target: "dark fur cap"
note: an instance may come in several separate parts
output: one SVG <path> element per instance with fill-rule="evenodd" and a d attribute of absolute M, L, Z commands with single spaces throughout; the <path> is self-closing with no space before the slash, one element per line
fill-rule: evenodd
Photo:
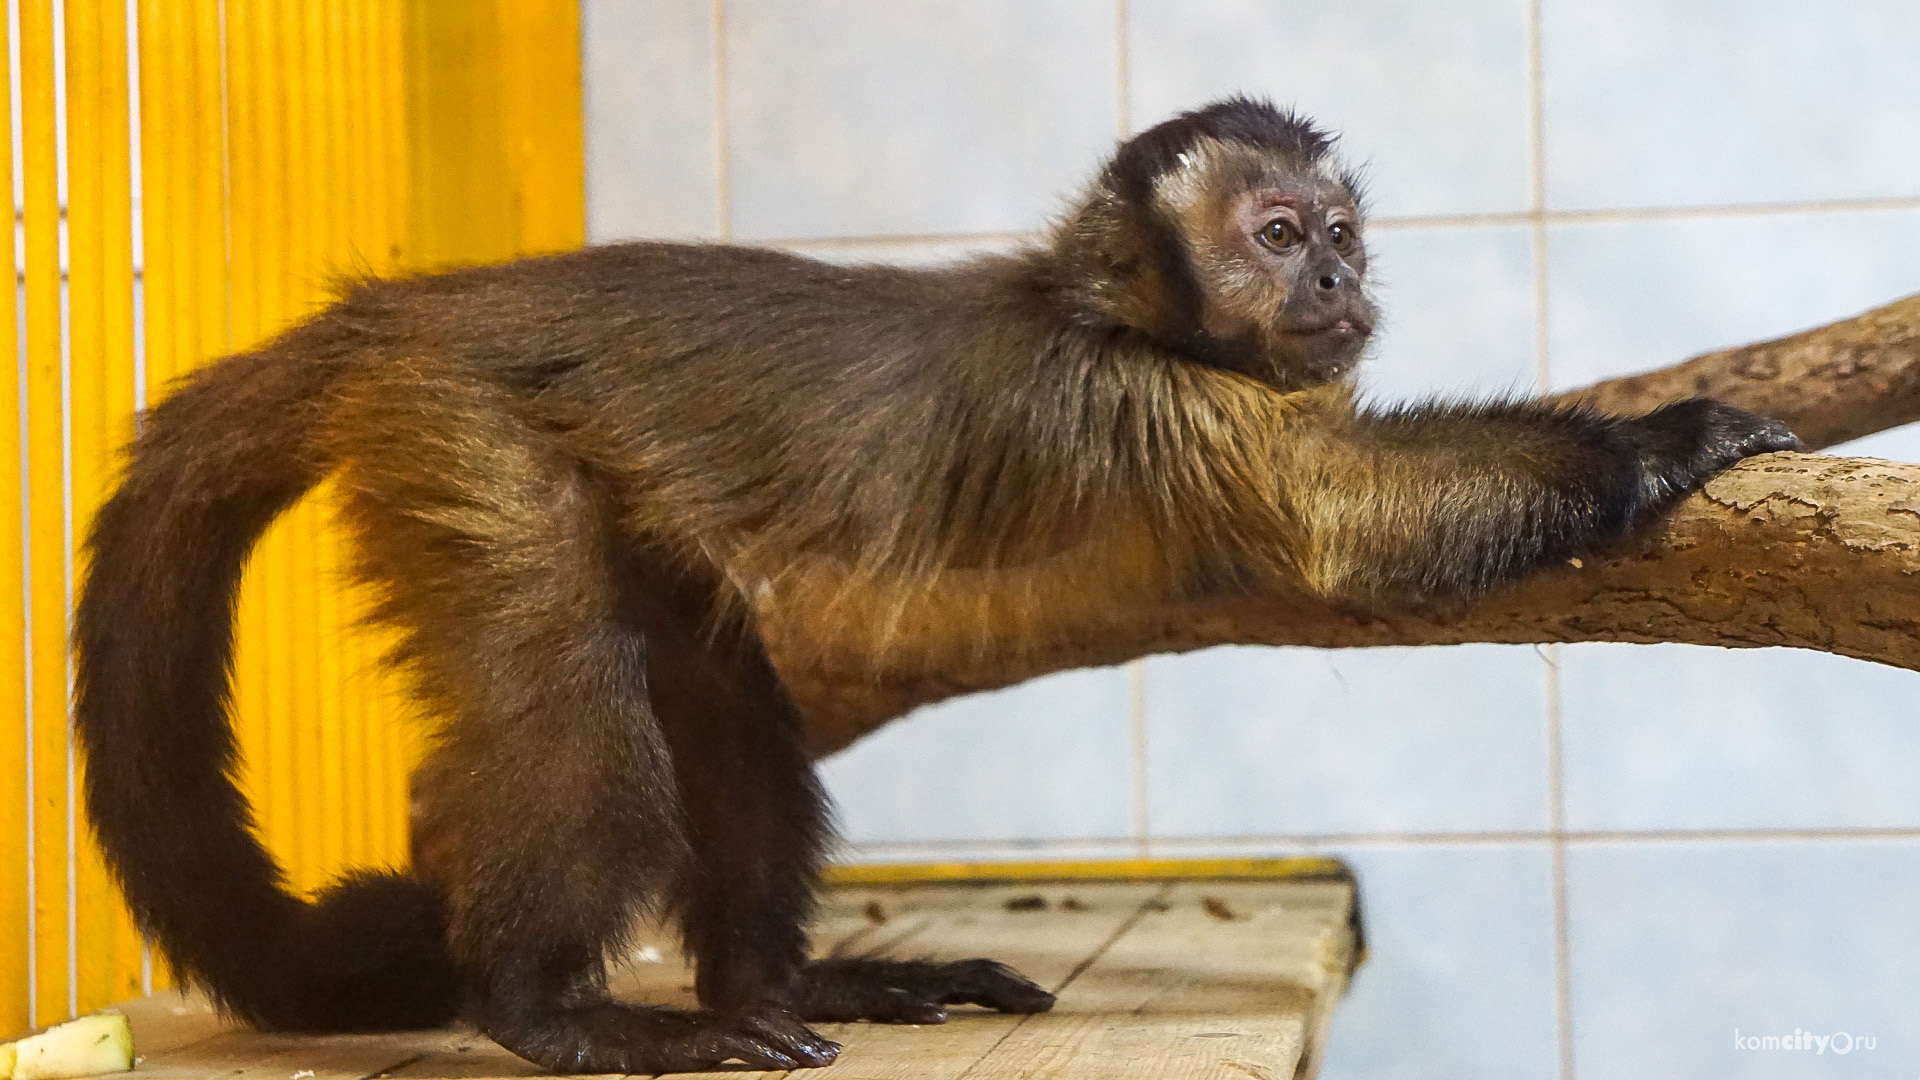
<path fill-rule="evenodd" d="M 1156 179 L 1180 166 L 1179 156 L 1205 138 L 1277 151 L 1304 168 L 1316 164 L 1331 151 L 1335 138 L 1292 110 L 1281 110 L 1267 100 L 1235 95 L 1174 117 L 1151 128 L 1123 144 L 1103 174 L 1103 184 L 1136 207 L 1148 203 Z M 1351 189 L 1355 187 L 1352 178 L 1343 174 L 1341 179 Z"/>

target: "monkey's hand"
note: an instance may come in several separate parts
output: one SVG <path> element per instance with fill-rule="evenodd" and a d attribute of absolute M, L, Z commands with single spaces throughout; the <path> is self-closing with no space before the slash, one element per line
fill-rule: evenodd
<path fill-rule="evenodd" d="M 482 1029 L 507 1049 L 553 1074 L 610 1073 L 645 1075 L 707 1070 L 736 1059 L 757 1070 L 784 1070 L 825 1066 L 834 1060 L 841 1047 L 807 1028 L 792 1012 L 768 1006 L 740 1012 L 691 1012 L 605 1000 L 563 1009 L 516 1015 L 509 1023 L 483 1022 Z"/>
<path fill-rule="evenodd" d="M 819 1022 L 864 1020 L 883 1023 L 938 1024 L 947 1019 L 946 1005 L 971 1004 L 1007 1013 L 1036 1013 L 1051 1010 L 1055 996 L 1005 965 L 989 959 L 970 959 L 951 962 L 901 961 L 866 958 L 816 960 L 807 966 L 789 1003 L 794 1012 L 806 1020 Z"/>
<path fill-rule="evenodd" d="M 1784 423 L 1706 398 L 1692 398 L 1666 405 L 1650 413 L 1621 422 L 1640 457 L 1640 490 L 1635 519 L 1655 513 L 1699 489 L 1708 479 L 1746 457 L 1772 452 L 1798 450 L 1802 445 Z"/>

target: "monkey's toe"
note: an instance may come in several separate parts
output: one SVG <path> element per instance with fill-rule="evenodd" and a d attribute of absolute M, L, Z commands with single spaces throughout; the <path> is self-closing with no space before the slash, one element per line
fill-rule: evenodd
<path fill-rule="evenodd" d="M 512 1052 L 552 1073 L 613 1073 L 650 1075 L 711 1069 L 733 1059 L 759 1070 L 785 1070 L 825 1066 L 833 1061 L 842 1047 L 810 1030 L 793 1012 L 768 1006 L 741 1013 L 692 1012 L 604 1001 L 591 1005 L 518 1018 L 514 1024 L 484 1024 L 487 1033 Z"/>
<path fill-rule="evenodd" d="M 978 958 L 951 962 L 901 961 L 861 958 L 816 961 L 808 966 L 792 1001 L 795 1012 L 810 1021 L 863 1021 L 927 1025 L 946 1021 L 946 1005 L 967 1004 L 1010 1013 L 1044 1013 L 1054 1005 L 1053 995 L 1007 966 L 991 960 Z"/>
<path fill-rule="evenodd" d="M 938 1000 L 946 1004 L 973 1004 L 1003 1012 L 1026 1014 L 1044 1012 L 1053 1008 L 1055 996 L 1006 965 L 990 959 L 975 958 L 941 965 L 935 979 L 945 984 Z"/>
<path fill-rule="evenodd" d="M 740 1018 L 737 1028 L 727 1031 L 722 1040 L 732 1052 L 728 1056 L 761 1068 L 809 1068 L 826 1066 L 836 1059 L 842 1047 L 813 1031 L 796 1015 L 786 1010 L 769 1008 Z"/>

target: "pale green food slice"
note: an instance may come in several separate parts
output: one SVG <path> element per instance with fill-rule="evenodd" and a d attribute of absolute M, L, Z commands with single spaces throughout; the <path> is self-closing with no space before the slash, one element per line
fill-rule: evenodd
<path fill-rule="evenodd" d="M 0 1064 L 11 1064 L 11 1080 L 62 1080 L 130 1070 L 134 1064 L 131 1032 L 125 1015 L 107 1012 L 89 1015 L 53 1027 L 41 1033 L 8 1045 L 0 1056 Z"/>

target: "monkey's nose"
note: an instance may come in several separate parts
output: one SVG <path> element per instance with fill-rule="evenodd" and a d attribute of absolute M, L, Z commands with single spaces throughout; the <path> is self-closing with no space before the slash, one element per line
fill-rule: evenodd
<path fill-rule="evenodd" d="M 1344 275 L 1337 273 L 1327 273 L 1320 276 L 1317 281 L 1318 287 L 1325 291 L 1333 291 L 1339 288 L 1344 282 Z"/>

